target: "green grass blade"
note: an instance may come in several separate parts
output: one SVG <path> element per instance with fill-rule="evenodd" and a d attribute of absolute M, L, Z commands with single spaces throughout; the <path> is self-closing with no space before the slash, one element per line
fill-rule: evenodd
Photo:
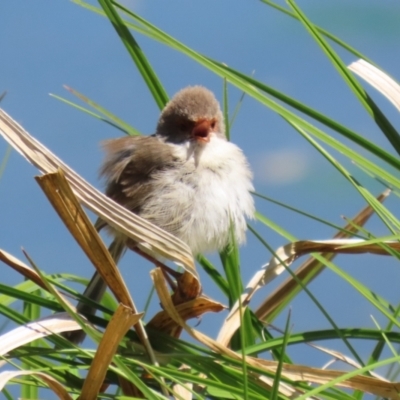
<path fill-rule="evenodd" d="M 230 126 L 229 113 L 228 92 L 228 87 L 226 79 L 224 79 L 223 82 L 223 112 L 225 124 L 225 134 L 228 141 L 230 140 Z"/>
<path fill-rule="evenodd" d="M 220 254 L 220 258 L 225 272 L 229 290 L 229 305 L 230 309 L 234 305 L 241 295 L 243 291 L 243 286 L 240 269 L 240 259 L 238 246 L 234 236 L 234 227 L 231 225 L 230 232 L 230 242 Z M 233 335 L 231 342 L 232 349 L 239 349 L 247 346 L 253 344 L 255 339 L 253 331 L 251 317 L 248 309 L 246 309 L 242 318 L 240 331 Z"/>
<path fill-rule="evenodd" d="M 370 328 L 339 328 L 340 335 L 338 335 L 338 331 L 331 329 L 292 333 L 288 339 L 287 346 L 292 346 L 300 344 L 338 339 L 342 337 L 349 339 L 354 339 L 362 341 L 374 341 L 378 342 L 382 340 L 382 332 L 378 330 Z M 277 348 L 281 348 L 285 337 L 276 337 L 270 339 L 267 341 L 250 346 L 246 350 L 246 355 L 255 355 L 271 351 Z M 388 330 L 384 330 L 386 337 L 393 343 L 400 344 L 400 336 L 399 332 Z"/>
<path fill-rule="evenodd" d="M 161 110 L 168 101 L 168 97 L 163 86 L 158 78 L 151 65 L 148 61 L 140 47 L 126 26 L 116 10 L 114 6 L 121 8 L 119 4 L 111 0 L 99 0 L 99 3 L 114 27 L 133 60 L 143 79 L 147 85 L 156 103 Z"/>
<path fill-rule="evenodd" d="M 291 121 L 288 121 L 300 134 L 336 168 L 353 186 L 373 209 L 389 229 L 392 230 L 391 224 L 397 221 L 393 214 L 367 190 L 336 160 L 301 128 Z M 388 173 L 357 153 L 322 132 L 318 132 L 318 137 L 331 145 L 337 150 L 346 155 L 355 158 L 362 165 L 367 168 L 377 171 L 392 183 L 396 185 L 400 183 L 396 178 Z"/>
<path fill-rule="evenodd" d="M 306 293 L 322 314 L 330 324 L 336 331 L 342 340 L 349 350 L 357 360 L 361 364 L 363 364 L 362 360 L 354 348 L 348 340 L 344 337 L 340 335 L 340 331 L 337 325 L 333 319 L 318 300 L 295 274 L 289 269 L 283 261 L 282 264 L 286 270 L 293 278 L 302 289 Z M 278 257 L 274 250 L 258 233 L 252 226 L 248 225 L 249 229 L 274 257 Z M 338 268 L 321 256 L 317 254 L 310 254 L 315 258 L 326 265 L 332 265 L 334 270 Z M 274 313 L 266 322 L 270 322 L 277 316 Z M 294 238 L 292 235 L 288 234 L 286 236 Z"/>
<path fill-rule="evenodd" d="M 140 375 L 138 375 L 130 368 L 128 368 L 124 361 L 124 359 L 118 356 L 113 356 L 113 363 L 116 366 L 110 365 L 110 370 L 114 370 L 118 374 L 132 383 L 142 392 L 146 399 L 157 400 L 165 397 L 158 394 L 146 385 L 143 381 Z"/>
<path fill-rule="evenodd" d="M 230 127 L 231 129 L 233 125 L 240 110 L 244 100 L 246 93 L 242 92 L 240 97 L 232 113 L 232 116 L 229 122 Z"/>
<path fill-rule="evenodd" d="M 126 24 L 129 26 L 152 38 L 170 46 L 192 58 L 197 62 L 224 78 L 265 105 L 284 116 L 285 111 L 276 104 L 273 104 L 259 94 L 252 85 L 246 85 L 242 80 L 238 80 L 229 67 L 205 57 L 172 38 L 140 17 L 128 10 L 124 9 L 127 14 L 140 24 L 144 26 L 145 29 L 138 28 L 136 24 Z M 301 102 L 294 102 L 292 98 L 290 106 L 294 106 L 294 103 L 305 111 L 312 117 L 318 116 L 319 122 L 327 123 L 341 129 L 339 132 L 344 133 L 352 140 L 373 152 L 387 161 L 389 160 L 399 168 L 399 160 L 389 154 L 366 140 L 360 135 L 355 134 L 352 131 L 340 126 L 341 125 L 319 113 L 306 107 Z M 364 94 L 364 97 L 367 96 L 361 86 L 342 62 L 338 59 L 341 64 L 343 72 L 354 84 L 359 89 L 358 93 Z M 373 106 L 376 112 L 374 115 L 378 118 L 377 122 L 391 131 L 391 124 L 387 125 L 383 114 Z M 394 138 L 398 132 L 392 132 Z M 275 90 L 275 94 L 279 93 Z M 284 96 L 288 100 L 288 96 Z M 245 77 L 242 74 L 241 78 Z"/>
<path fill-rule="evenodd" d="M 358 235 L 357 233 L 349 231 L 340 226 L 330 222 L 326 220 L 309 213 L 296 208 L 267 196 L 253 191 L 253 195 L 267 201 L 305 217 L 308 219 L 314 220 L 320 223 L 335 229 L 335 230 L 343 232 L 355 237 L 365 238 L 365 235 Z M 260 215 L 262 214 L 257 214 Z"/>
<path fill-rule="evenodd" d="M 236 244 L 229 244 L 224 250 L 220 252 L 220 258 L 225 272 L 229 290 L 229 306 L 232 307 L 242 292 L 243 288 L 240 271 L 240 264 L 239 257 L 238 248 Z"/>
<path fill-rule="evenodd" d="M 377 343 L 372 352 L 367 362 L 367 365 L 378 361 L 380 358 L 385 345 L 385 341 L 383 339 Z M 393 339 L 388 337 L 387 333 L 392 331 L 392 330 L 394 326 L 392 321 L 389 321 L 384 332 L 385 336 L 384 336 L 386 341 L 386 337 L 392 343 L 394 343 Z M 399 304 L 393 313 L 393 317 L 397 320 L 400 314 L 400 306 Z M 388 371 L 387 376 L 390 376 L 390 370 L 394 368 L 391 366 Z"/>
<path fill-rule="evenodd" d="M 106 117 L 105 122 L 106 122 L 114 126 L 132 136 L 142 135 L 141 133 L 129 124 L 124 121 L 97 103 L 75 90 L 67 86 L 64 86 L 68 91 L 93 108 L 98 112 Z"/>
<path fill-rule="evenodd" d="M 134 135 L 137 134 L 132 132 L 137 132 L 138 135 L 140 135 L 140 132 L 136 131 L 135 128 L 131 127 L 132 133 L 124 129 L 110 121 L 104 118 L 100 115 L 95 113 L 90 110 L 78 105 L 78 104 L 72 102 L 59 96 L 52 94 L 50 94 L 50 96 L 75 108 L 86 113 L 87 114 L 103 122 L 104 122 L 121 131 L 125 134 L 130 134 Z"/>
<path fill-rule="evenodd" d="M 30 302 L 24 301 L 23 306 L 23 313 L 26 319 L 30 321 L 34 321 L 40 318 L 40 314 L 41 312 L 40 307 L 36 304 Z M 38 387 L 34 386 L 22 384 L 21 387 L 21 394 L 22 398 L 31 399 L 38 398 Z M 22 362 L 21 369 L 29 369 L 31 365 Z M 35 346 L 37 345 L 39 341 L 34 341 L 30 343 L 29 342 L 28 347 Z M 40 297 L 41 290 L 36 290 L 33 295 Z"/>
<path fill-rule="evenodd" d="M 300 126 L 313 133 L 317 128 L 266 96 L 257 89 L 264 91 L 304 113 L 333 129 L 391 165 L 400 170 L 400 160 L 376 145 L 366 139 L 361 135 L 356 133 L 324 115 L 285 95 L 252 78 L 230 68 L 225 65 L 204 56 L 183 44 L 129 10 L 119 7 L 136 23 L 126 22 L 127 26 L 146 36 L 172 48 L 184 54 L 222 78 L 226 78 L 229 82 L 264 105 L 285 118 L 289 118 Z M 76 3 L 97 13 L 102 12 L 81 0 L 72 0 Z"/>
<path fill-rule="evenodd" d="M 203 269 L 211 278 L 216 284 L 228 299 L 229 297 L 229 285 L 227 281 L 221 274 L 217 269 L 206 257 L 202 255 L 198 255 L 196 258 L 198 262 L 199 262 Z"/>
<path fill-rule="evenodd" d="M 321 34 L 331 40 L 357 57 L 365 60 L 374 65 L 373 61 L 372 61 L 363 54 L 340 39 L 334 35 L 322 28 L 314 24 L 313 23 L 314 28 Z M 299 20 L 297 15 L 282 7 L 269 0 L 259 0 L 262 2 L 293 18 Z"/>
<path fill-rule="evenodd" d="M 5 306 L 10 306 L 14 300 L 23 300 L 25 304 L 30 305 L 39 307 L 43 307 L 49 310 L 56 311 L 62 311 L 62 307 L 60 307 L 58 303 L 52 300 L 46 299 L 41 296 L 37 294 L 36 290 L 31 293 L 29 293 L 23 290 L 15 288 L 2 284 L 0 284 L 0 292 L 3 296 L 0 296 L 0 303 Z"/>
<path fill-rule="evenodd" d="M 367 111 L 375 121 L 385 135 L 399 155 L 400 153 L 400 137 L 398 133 L 378 107 L 368 95 L 361 85 L 349 70 L 346 65 L 327 42 L 323 38 L 311 22 L 307 18 L 293 0 L 287 0 L 289 4 L 295 12 L 299 19 L 303 24 L 317 43 L 322 49 L 345 81 Z"/>
<path fill-rule="evenodd" d="M 284 362 L 282 357 L 278 361 L 278 368 L 277 368 L 275 376 L 270 399 L 273 400 L 278 400 L 279 392 L 279 388 L 282 374 L 283 362 Z M 282 351 L 281 349 L 282 354 L 285 354 L 288 341 L 290 335 L 289 331 L 290 317 L 291 314 L 289 309 L 288 317 L 287 315 L 285 330 L 284 333 L 284 339 L 282 345 Z"/>
<path fill-rule="evenodd" d="M 14 397 L 12 396 L 11 395 L 6 388 L 3 388 L 1 392 L 4 396 L 5 396 L 6 400 L 14 400 Z"/>
<path fill-rule="evenodd" d="M 346 138 L 357 144 L 394 167 L 400 170 L 400 163 L 399 159 L 373 143 L 361 135 L 325 115 L 297 100 L 257 80 L 234 69 L 216 61 L 207 59 L 221 70 L 219 74 L 223 75 L 224 70 L 228 72 L 230 76 L 235 76 L 238 80 L 248 84 L 274 97 L 293 108 L 334 130 Z M 295 114 L 289 112 L 283 108 L 277 107 L 266 100 L 269 98 L 254 96 L 243 89 L 246 93 L 281 115 L 284 116 L 286 111 L 286 115 L 293 117 Z M 298 117 L 298 124 L 300 121 L 307 122 Z M 236 84 L 237 88 L 240 85 Z"/>
<path fill-rule="evenodd" d="M 384 367 L 393 363 L 399 362 L 400 356 L 396 357 L 392 357 L 384 360 L 352 371 L 344 374 L 337 378 L 333 379 L 329 382 L 313 389 L 303 395 L 297 397 L 297 400 L 306 400 L 312 396 L 316 395 L 340 382 L 342 382 L 348 379 L 365 373 L 371 371 Z"/>

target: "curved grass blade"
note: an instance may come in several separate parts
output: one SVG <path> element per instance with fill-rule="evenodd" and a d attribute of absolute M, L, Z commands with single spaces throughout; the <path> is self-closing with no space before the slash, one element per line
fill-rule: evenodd
<path fill-rule="evenodd" d="M 267 201 L 298 214 L 303 216 L 310 220 L 314 220 L 339 231 L 345 233 L 360 237 L 361 239 L 366 237 L 363 235 L 358 235 L 354 232 L 353 232 L 321 218 L 307 212 L 294 207 L 274 199 L 268 196 L 255 192 L 253 192 L 253 195 Z"/>
<path fill-rule="evenodd" d="M 399 134 L 389 121 L 351 73 L 349 71 L 346 65 L 318 32 L 312 23 L 307 18 L 293 0 L 287 0 L 289 4 L 295 12 L 299 19 L 303 24 L 317 43 L 326 54 L 339 73 L 367 111 L 375 121 L 385 135 L 399 155 L 400 153 L 400 138 Z"/>
<path fill-rule="evenodd" d="M 314 24 L 313 23 L 314 28 L 320 33 L 340 46 L 356 56 L 365 60 L 372 64 L 375 64 L 371 60 L 357 50 L 346 43 L 328 31 Z M 293 18 L 299 20 L 298 16 L 294 13 L 291 12 L 283 7 L 276 4 L 269 0 L 259 0 L 262 2 Z"/>
<path fill-rule="evenodd" d="M 241 73 L 223 64 L 213 60 L 191 49 L 129 10 L 120 5 L 117 7 L 135 21 L 135 23 L 125 21 L 127 26 L 150 38 L 170 47 L 186 55 L 214 73 L 226 79 L 232 84 L 264 105 L 285 118 L 290 118 L 305 129 L 314 132 L 317 128 L 282 106 L 261 93 L 258 89 L 264 91 L 322 123 L 328 126 L 378 157 L 394 167 L 400 170 L 400 160 L 386 151 L 367 140 L 361 135 L 356 133 L 324 115 L 285 95 L 252 78 Z M 97 13 L 102 14 L 100 10 L 88 4 L 81 0 L 72 0 L 76 3 Z"/>
<path fill-rule="evenodd" d="M 291 276 L 270 293 L 267 297 L 255 311 L 257 317 L 263 319 L 274 320 L 302 289 Z M 335 239 L 350 237 L 354 237 L 360 226 L 365 224 L 373 214 L 373 209 L 369 206 L 365 206 L 345 227 L 345 229 L 341 228 L 338 231 L 333 237 Z M 325 265 L 318 260 L 311 257 L 301 264 L 295 272 L 296 275 L 306 286 L 321 273 Z M 321 253 L 321 256 L 331 261 L 336 256 L 332 253 Z M 256 217 L 263 223 L 268 224 L 268 220 L 259 213 Z M 384 201 L 388 195 L 388 191 L 377 197 L 379 201 Z M 386 304 L 387 308 L 390 305 Z"/>
<path fill-rule="evenodd" d="M 148 61 L 140 47 L 122 20 L 115 8 L 116 3 L 110 0 L 99 0 L 99 3 L 114 27 L 133 60 L 153 96 L 156 103 L 161 110 L 168 101 L 168 97 L 163 86 L 154 71 L 151 65 Z"/>
<path fill-rule="evenodd" d="M 309 107 L 303 103 L 294 99 L 259 81 L 217 61 L 209 59 L 213 64 L 228 72 L 244 82 L 249 84 L 274 97 L 326 126 L 365 149 L 395 168 L 400 169 L 400 162 L 398 157 L 394 156 L 359 134 L 316 110 Z M 275 108 L 266 103 L 261 99 L 252 95 L 245 91 L 246 93 L 255 98 L 263 104 L 283 116 L 279 107 Z M 310 124 L 309 126 L 313 131 L 317 131 L 317 128 Z M 300 121 L 307 122 L 299 118 L 297 124 Z M 292 113 L 286 115 L 296 115 Z M 239 86 L 232 82 L 234 85 Z"/>
<path fill-rule="evenodd" d="M 287 117 L 295 118 L 296 122 L 306 129 L 312 130 L 317 129 L 311 124 L 292 113 L 288 110 L 259 93 L 256 88 L 263 90 L 289 105 L 333 129 L 366 149 L 398 169 L 400 169 L 400 162 L 398 158 L 385 151 L 363 137 L 326 116 L 283 94 L 252 78 L 232 69 L 225 65 L 204 56 L 189 48 L 152 25 L 140 17 L 121 6 L 118 6 L 137 22 L 145 27 L 142 29 L 138 28 L 138 25 L 127 22 L 128 26 L 183 53 L 213 72 L 226 79 L 234 85 L 282 116 Z M 365 93 L 358 81 L 349 73 L 346 66 L 339 60 L 341 65 L 348 75 L 361 91 L 361 93 Z M 381 115 L 380 110 L 375 110 L 378 116 Z M 382 114 L 382 122 L 384 123 L 385 118 Z M 397 132 L 393 133 L 394 137 Z"/>
<path fill-rule="evenodd" d="M 287 271 L 296 282 L 304 291 L 333 328 L 338 334 L 340 338 L 349 350 L 359 363 L 363 365 L 362 359 L 348 340 L 343 336 L 341 334 L 339 327 L 323 306 L 302 281 L 295 274 L 285 263 L 281 263 Z M 278 257 L 273 249 L 258 233 L 253 227 L 249 226 L 249 229 L 267 249 L 272 254 L 276 257 Z M 328 260 L 325 259 L 318 254 L 313 254 L 314 257 L 325 265 L 328 266 L 333 266 L 332 262 L 328 264 Z M 295 240 L 293 236 L 288 233 L 287 235 L 291 237 L 293 242 Z M 338 269 L 335 265 L 334 268 Z"/>
<path fill-rule="evenodd" d="M 74 89 L 64 84 L 65 89 L 93 108 L 98 112 L 106 117 L 106 119 L 99 118 L 106 122 L 128 134 L 134 136 L 141 135 L 141 133 L 129 124 L 124 121 L 97 103 L 82 94 Z M 97 117 L 95 113 L 94 116 Z"/>
<path fill-rule="evenodd" d="M 353 339 L 379 342 L 382 338 L 382 331 L 370 328 L 339 328 L 340 336 L 338 336 L 338 332 L 333 329 L 310 331 L 296 333 L 292 333 L 288 339 L 287 346 L 314 342 L 325 341 L 342 337 L 346 337 L 348 339 Z M 250 346 L 246 350 L 246 355 L 255 355 L 270 351 L 274 349 L 282 347 L 284 337 L 272 337 L 270 340 Z M 393 343 L 400 344 L 400 336 L 399 332 L 388 330 L 384 330 L 385 336 Z"/>
<path fill-rule="evenodd" d="M 400 224 L 390 211 L 385 207 L 366 189 L 358 182 L 356 180 L 345 168 L 314 140 L 308 133 L 291 121 L 287 121 L 291 125 L 317 150 L 346 178 L 367 202 L 374 210 L 389 230 L 394 231 L 390 224 L 394 223 L 399 226 Z M 361 165 L 368 169 L 372 168 L 372 170 L 379 171 L 377 174 L 383 177 L 383 176 L 396 186 L 400 183 L 400 181 L 388 173 L 354 151 L 348 148 L 341 143 L 330 137 L 322 132 L 320 132 L 318 138 L 323 140 L 330 145 L 332 145 L 335 149 L 348 156 L 354 157 Z"/>
<path fill-rule="evenodd" d="M 130 133 L 119 126 L 108 120 L 104 118 L 100 115 L 95 113 L 88 109 L 87 109 L 60 96 L 52 94 L 50 94 L 50 96 L 73 107 L 79 110 L 84 112 L 92 117 L 93 117 L 112 126 L 113 127 L 121 131 L 125 134 L 130 134 Z M 130 127 L 134 132 L 138 132 L 138 136 L 139 135 L 141 134 L 132 127 Z"/>
<path fill-rule="evenodd" d="M 380 69 L 376 67 L 361 59 L 354 62 L 349 65 L 348 69 L 355 73 L 366 81 L 372 86 L 380 92 L 400 111 L 400 85 L 391 77 Z"/>

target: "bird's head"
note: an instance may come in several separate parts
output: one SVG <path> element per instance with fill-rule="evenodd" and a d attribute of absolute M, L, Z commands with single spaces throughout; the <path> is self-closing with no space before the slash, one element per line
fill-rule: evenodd
<path fill-rule="evenodd" d="M 218 102 L 212 92 L 205 88 L 200 86 L 186 87 L 180 91 L 171 99 L 163 110 L 159 119 L 157 127 L 156 134 L 165 138 L 168 142 L 175 143 L 181 143 L 191 141 L 201 145 L 207 144 L 213 136 L 225 139 L 225 130 L 222 113 Z"/>

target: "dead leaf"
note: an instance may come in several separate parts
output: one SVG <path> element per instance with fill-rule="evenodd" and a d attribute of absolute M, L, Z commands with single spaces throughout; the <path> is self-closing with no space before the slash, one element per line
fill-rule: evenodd
<path fill-rule="evenodd" d="M 103 384 L 106 373 L 120 342 L 130 328 L 137 323 L 143 314 L 135 314 L 132 309 L 121 304 L 120 304 L 113 316 L 108 324 L 90 367 L 82 388 L 80 398 L 87 400 L 96 400 Z"/>

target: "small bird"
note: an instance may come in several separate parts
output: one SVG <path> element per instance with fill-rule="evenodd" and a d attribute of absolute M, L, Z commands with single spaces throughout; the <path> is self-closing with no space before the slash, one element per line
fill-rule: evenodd
<path fill-rule="evenodd" d="M 240 148 L 226 140 L 223 117 L 219 104 L 212 92 L 202 86 L 184 87 L 168 103 L 163 110 L 158 121 L 155 134 L 141 137 L 126 137 L 104 141 L 106 157 L 99 174 L 105 179 L 106 195 L 133 212 L 179 238 L 188 245 L 194 255 L 221 250 L 229 243 L 231 225 L 236 240 L 239 244 L 245 241 L 246 219 L 254 216 L 254 204 L 250 191 L 253 190 L 252 175 L 247 161 Z M 83 294 L 98 301 L 104 293 L 105 284 L 97 273 Z M 109 227 L 107 228 L 115 237 L 112 247 L 114 258 L 119 258 L 126 246 L 126 237 Z"/>

